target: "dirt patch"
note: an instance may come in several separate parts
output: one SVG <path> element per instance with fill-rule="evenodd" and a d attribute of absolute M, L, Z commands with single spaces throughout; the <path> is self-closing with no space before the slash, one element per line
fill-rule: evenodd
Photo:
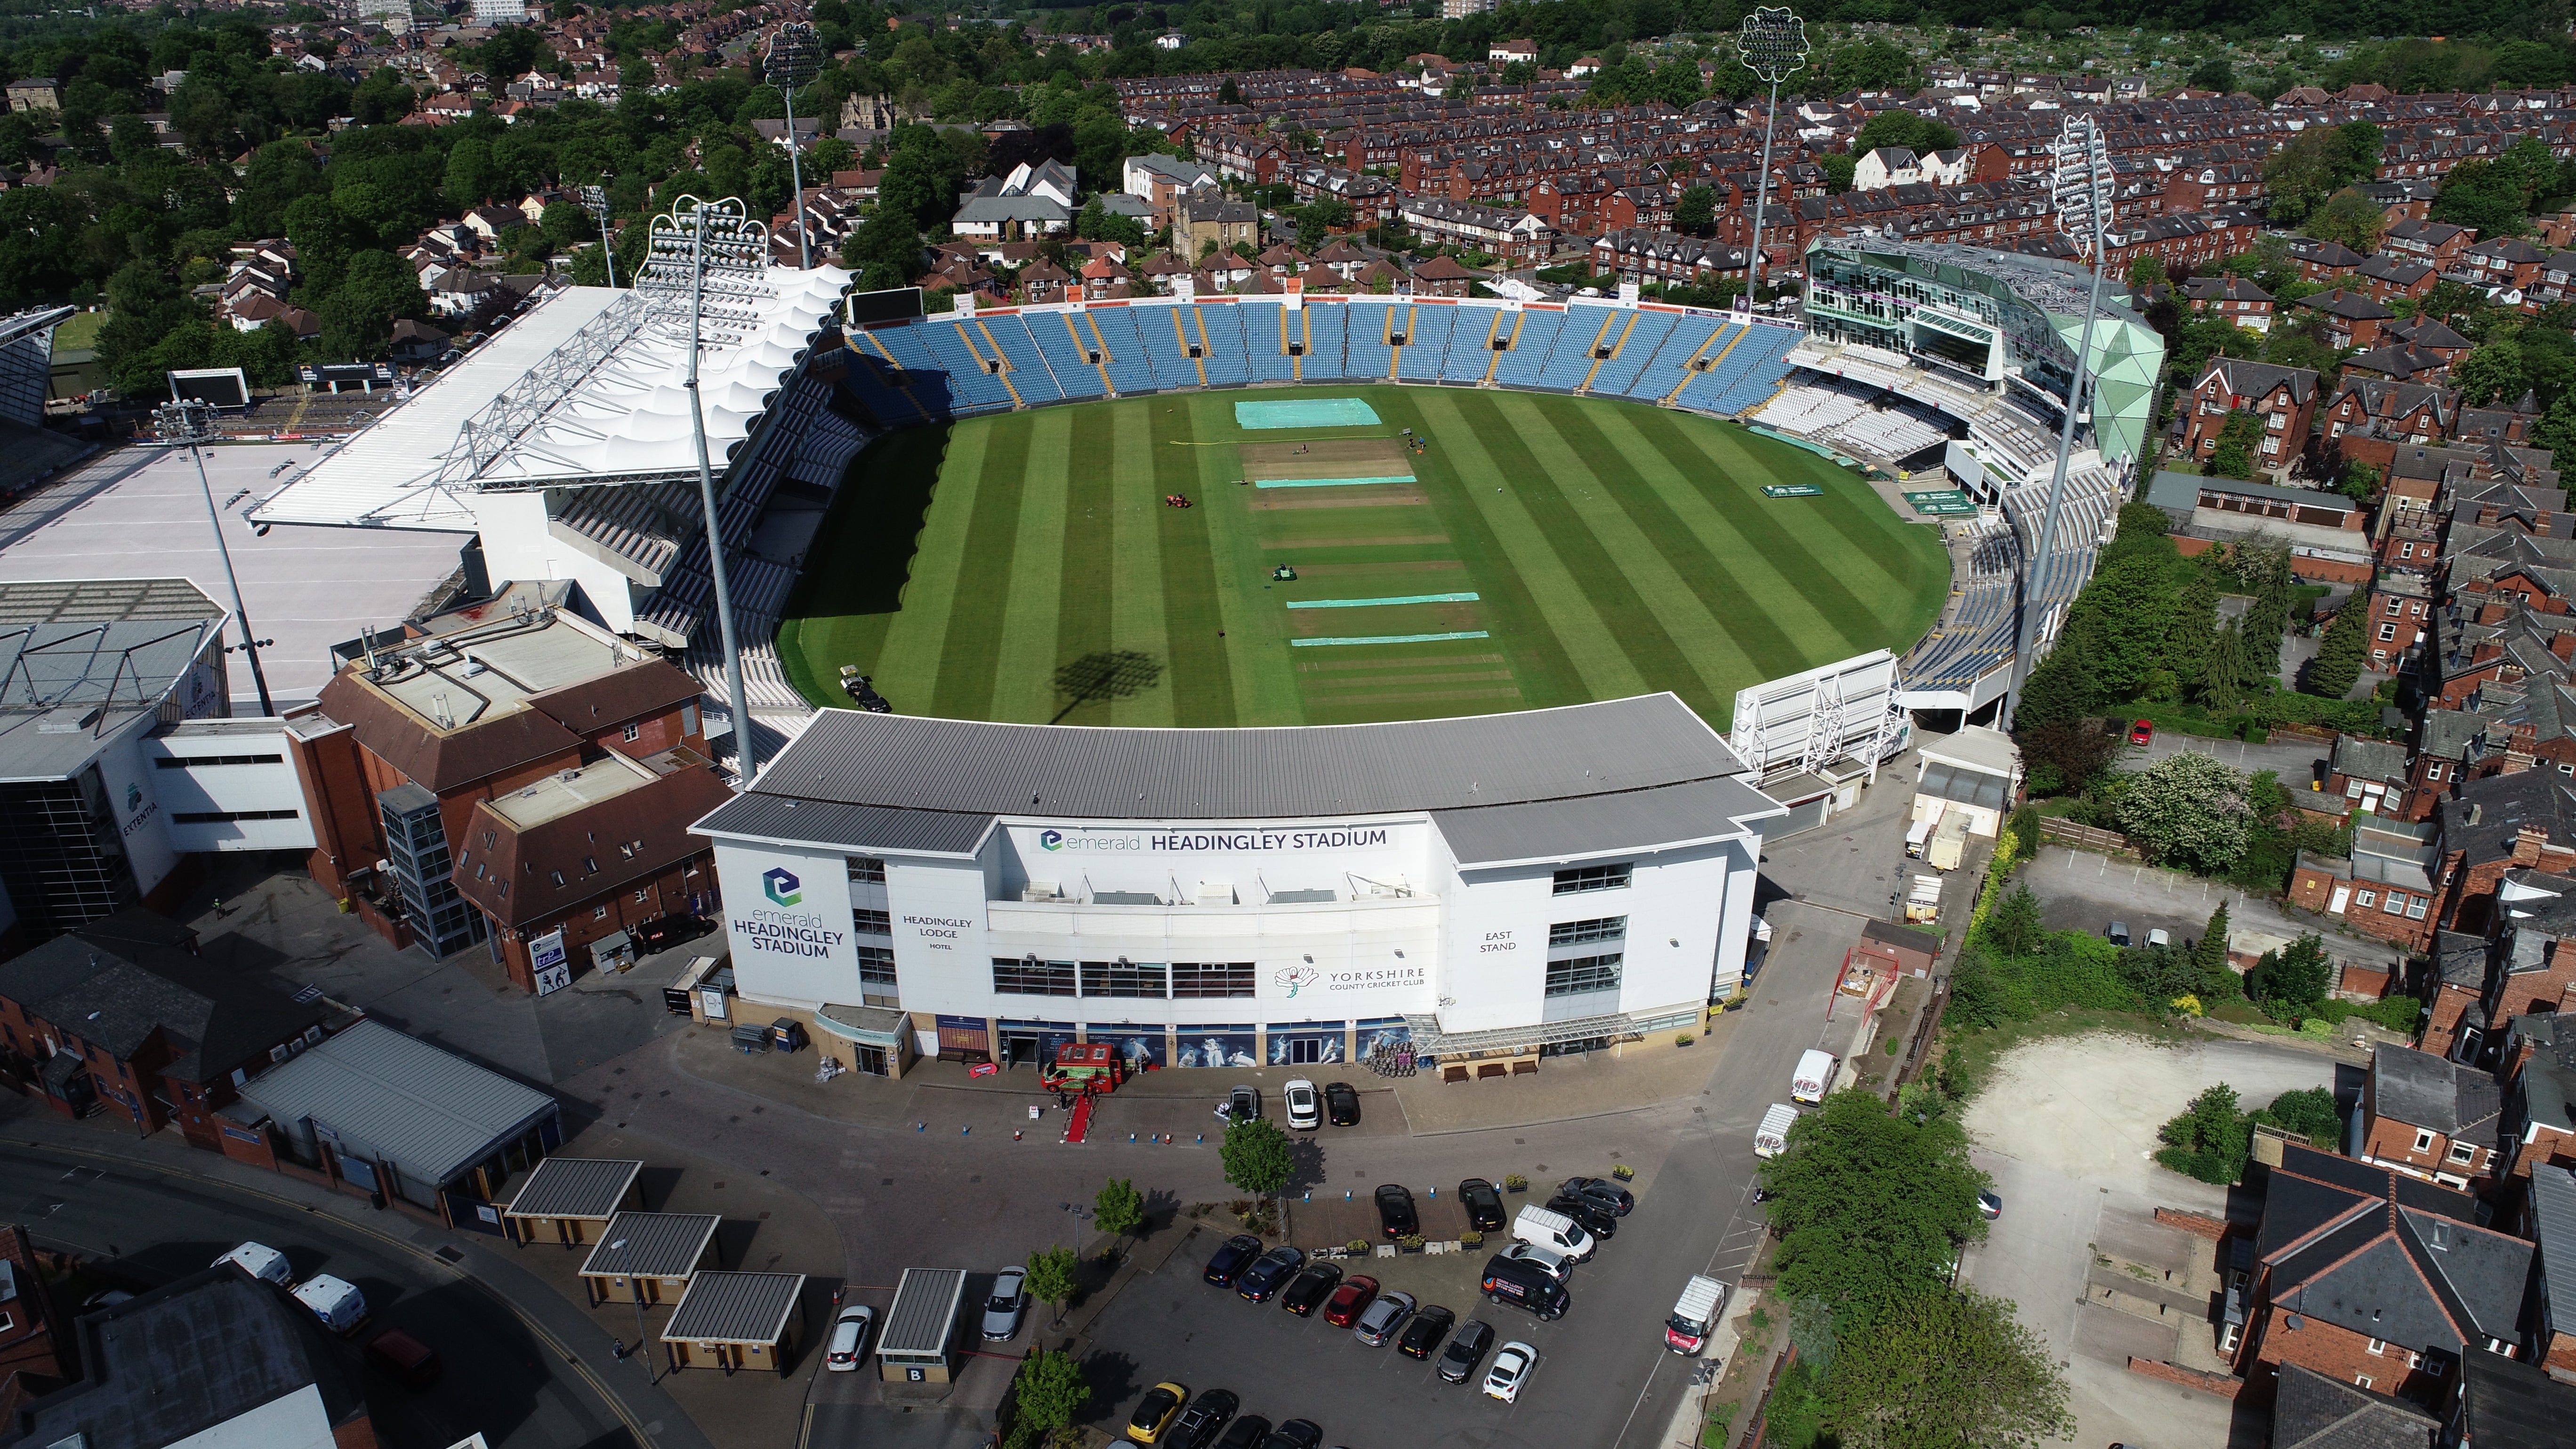
<path fill-rule="evenodd" d="M 1516 686 L 1501 687 L 1458 690 L 1367 694 L 1336 694 L 1313 701 L 1316 705 L 1433 703 L 1449 701 L 1483 699 L 1517 699 L 1522 696 Z"/>
<path fill-rule="evenodd" d="M 1366 537 L 1286 540 L 1264 546 L 1274 550 L 1313 549 L 1325 548 L 1443 544 L 1450 541 L 1447 535 L 1370 536 Z"/>
<path fill-rule="evenodd" d="M 1453 655 L 1408 655 L 1398 658 L 1322 661 L 1302 663 L 1296 667 L 1302 672 L 1361 670 L 1420 667 L 1426 665 L 1502 664 L 1505 657 L 1497 653 Z"/>
<path fill-rule="evenodd" d="M 1372 563 L 1351 563 L 1298 565 L 1300 576 L 1328 577 L 1338 575 L 1386 572 L 1416 572 L 1457 570 L 1466 567 L 1461 560 L 1431 560 Z"/>
<path fill-rule="evenodd" d="M 1255 511 L 1306 510 L 1359 507 L 1413 505 L 1427 505 L 1427 495 L 1417 487 L 1406 485 L 1365 485 L 1350 487 L 1291 491 L 1296 494 L 1327 494 L 1332 496 L 1257 497 L 1248 506 Z"/>
<path fill-rule="evenodd" d="M 1508 680 L 1513 677 L 1510 670 L 1501 670 L 1411 674 L 1350 676 L 1307 681 L 1304 687 L 1310 691 L 1343 688 L 1363 689 L 1392 684 L 1459 683 L 1474 681 Z"/>
<path fill-rule="evenodd" d="M 1300 609 L 1292 611 L 1297 634 L 1304 637 L 1331 637 L 1452 633 L 1476 628 L 1482 623 L 1476 603 L 1401 605 L 1366 608 Z"/>
<path fill-rule="evenodd" d="M 1245 443 L 1238 446 L 1246 477 L 1262 479 L 1287 479 L 1356 476 L 1410 476 L 1414 473 L 1401 442 L 1394 439 L 1339 439 L 1302 442 Z"/>

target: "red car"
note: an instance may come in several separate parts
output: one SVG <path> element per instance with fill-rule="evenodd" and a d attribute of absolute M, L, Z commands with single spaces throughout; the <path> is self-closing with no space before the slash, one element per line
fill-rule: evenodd
<path fill-rule="evenodd" d="M 2129 743 L 2134 746 L 2147 746 L 2152 742 L 2154 727 L 2152 721 L 2147 719 L 2137 719 L 2133 724 L 2129 733 Z"/>
<path fill-rule="evenodd" d="M 1324 1310 L 1325 1321 L 1335 1328 L 1349 1328 L 1375 1298 L 1379 1290 L 1379 1283 L 1373 1277 L 1358 1275 L 1348 1279 L 1333 1293 Z"/>

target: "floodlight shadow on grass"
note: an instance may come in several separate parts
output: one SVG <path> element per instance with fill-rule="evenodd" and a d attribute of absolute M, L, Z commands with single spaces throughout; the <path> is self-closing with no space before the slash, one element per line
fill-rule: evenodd
<path fill-rule="evenodd" d="M 1107 650 L 1088 653 L 1059 667 L 1054 676 L 1055 691 L 1068 700 L 1049 723 L 1059 723 L 1074 710 L 1091 701 L 1129 698 L 1157 686 L 1165 666 L 1151 655 L 1137 650 Z"/>

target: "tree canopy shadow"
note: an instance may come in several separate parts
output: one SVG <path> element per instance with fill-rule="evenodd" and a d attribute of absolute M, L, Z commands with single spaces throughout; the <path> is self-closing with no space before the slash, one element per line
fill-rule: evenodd
<path fill-rule="evenodd" d="M 1053 681 L 1056 693 L 1066 701 L 1050 723 L 1058 723 L 1079 707 L 1091 702 L 1130 698 L 1156 686 L 1164 669 L 1163 663 L 1145 652 L 1132 650 L 1105 650 L 1089 652 L 1057 668 Z"/>

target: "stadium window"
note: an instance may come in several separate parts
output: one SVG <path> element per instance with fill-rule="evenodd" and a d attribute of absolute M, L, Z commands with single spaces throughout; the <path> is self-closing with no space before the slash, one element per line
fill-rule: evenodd
<path fill-rule="evenodd" d="M 171 816 L 173 823 L 187 825 L 272 820 L 286 820 L 298 818 L 299 812 L 292 809 L 252 811 L 176 812 Z"/>
<path fill-rule="evenodd" d="M 600 868 L 595 856 L 584 856 L 583 861 L 585 874 L 597 874 Z"/>
<path fill-rule="evenodd" d="M 885 868 L 883 860 L 861 857 L 849 857 L 847 863 L 847 877 L 850 882 L 881 884 L 885 882 Z"/>
<path fill-rule="evenodd" d="M 1620 916 L 1551 924 L 1549 942 L 1551 947 L 1593 943 L 1624 939 L 1626 917 Z"/>
<path fill-rule="evenodd" d="M 864 934 L 891 935 L 891 920 L 889 912 L 881 910 L 854 909 L 854 931 Z"/>
<path fill-rule="evenodd" d="M 1623 953 L 1613 952 L 1600 955 L 1548 962 L 1546 969 L 1544 996 L 1557 997 L 1618 989 L 1621 984 Z"/>
<path fill-rule="evenodd" d="M 996 994 L 1072 997 L 1076 995 L 1076 965 L 1070 962 L 1043 962 L 1026 959 L 993 958 L 993 989 Z"/>
<path fill-rule="evenodd" d="M 1612 865 L 1590 866 L 1556 871 L 1553 875 L 1553 895 L 1565 895 L 1629 887 L 1633 866 L 1627 862 Z"/>
<path fill-rule="evenodd" d="M 196 756 L 167 756 L 156 759 L 157 769 L 181 769 L 218 766 L 283 764 L 282 756 L 274 754 L 250 754 L 246 755 Z"/>
<path fill-rule="evenodd" d="M 549 871 L 553 884 L 558 888 L 563 888 L 567 883 L 563 872 L 559 870 Z"/>
<path fill-rule="evenodd" d="M 1252 998 L 1257 994 L 1253 963 L 1173 963 L 1170 968 L 1171 996 L 1175 999 L 1219 999 Z"/>
<path fill-rule="evenodd" d="M 892 989 L 897 985 L 895 958 L 890 948 L 865 946 L 857 948 L 859 975 L 863 986 L 880 986 Z"/>
<path fill-rule="evenodd" d="M 1165 998 L 1165 967 L 1160 964 L 1140 964 L 1123 961 L 1109 962 L 1087 961 L 1080 964 L 1081 994 L 1085 997 L 1160 999 Z"/>

